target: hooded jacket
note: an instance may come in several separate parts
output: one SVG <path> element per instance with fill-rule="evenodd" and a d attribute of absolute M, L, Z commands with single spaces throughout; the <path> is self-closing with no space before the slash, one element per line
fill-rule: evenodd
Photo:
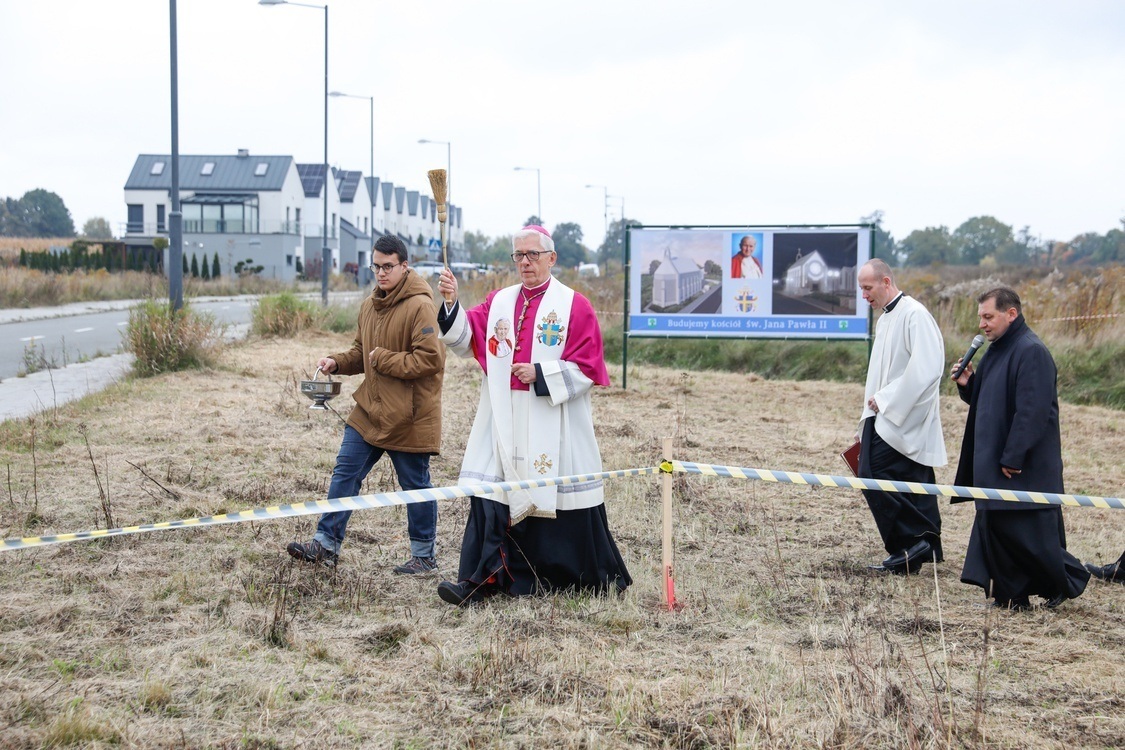
<path fill-rule="evenodd" d="M 431 286 L 408 267 L 399 284 L 387 292 L 376 287 L 364 301 L 359 312 L 356 338 L 350 350 L 329 356 L 337 362 L 337 373 L 343 375 L 364 374 L 363 383 L 352 393 L 355 404 L 347 421 L 369 444 L 381 449 L 415 453 L 437 454 L 440 450 L 441 426 L 441 395 L 446 347 L 439 340 L 435 305 Z M 375 349 L 374 361 L 367 355 Z"/>

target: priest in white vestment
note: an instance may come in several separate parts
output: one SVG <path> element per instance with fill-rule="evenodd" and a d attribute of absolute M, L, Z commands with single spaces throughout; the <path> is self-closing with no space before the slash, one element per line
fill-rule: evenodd
<path fill-rule="evenodd" d="M 890 269 L 884 261 L 874 258 L 861 267 L 857 280 L 864 299 L 873 307 L 884 310 L 875 325 L 875 337 L 868 368 L 860 430 L 861 440 L 859 467 L 860 477 L 929 483 L 935 483 L 934 467 L 946 465 L 947 457 L 940 419 L 939 387 L 945 371 L 944 341 L 935 320 L 921 303 L 898 290 Z M 863 491 L 889 556 L 871 569 L 900 574 L 918 571 L 925 561 L 942 561 L 940 513 L 936 496 L 874 490 Z"/>
<path fill-rule="evenodd" d="M 592 420 L 590 393 L 593 386 L 608 386 L 600 329 L 591 302 L 550 275 L 557 258 L 551 237 L 543 227 L 531 225 L 514 234 L 514 259 L 522 282 L 490 293 L 482 304 L 467 310 L 459 306 L 457 278 L 446 268 L 441 275 L 438 288 L 445 300 L 438 315 L 442 341 L 459 356 L 475 358 L 484 371 L 480 401 L 462 464 L 459 483 L 512 481 L 601 472 L 602 466 Z M 606 522 L 602 480 L 473 496 L 462 544 L 458 580 L 439 584 L 438 595 L 451 604 L 467 604 L 497 593 L 524 595 L 570 589 L 623 590 L 632 582 Z M 510 320 L 512 347 L 490 343 L 506 335 Z"/>

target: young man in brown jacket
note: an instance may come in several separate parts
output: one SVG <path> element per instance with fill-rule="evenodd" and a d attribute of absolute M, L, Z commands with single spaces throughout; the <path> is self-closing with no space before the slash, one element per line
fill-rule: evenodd
<path fill-rule="evenodd" d="M 445 353 L 440 340 L 431 286 L 409 267 L 406 246 L 398 237 L 387 235 L 375 242 L 372 257 L 377 286 L 360 308 L 355 342 L 349 350 L 319 359 L 318 366 L 323 372 L 347 375 L 363 373 L 365 379 L 352 395 L 356 403 L 348 418 L 327 498 L 356 496 L 365 477 L 384 453 L 389 455 L 403 490 L 430 488 L 429 457 L 439 453 L 441 430 L 441 395 Z M 434 548 L 438 510 L 436 501 L 408 504 L 407 509 L 411 559 L 393 569 L 398 574 L 432 573 L 437 567 Z M 351 511 L 324 513 L 312 541 L 290 543 L 286 549 L 293 558 L 335 567 Z"/>

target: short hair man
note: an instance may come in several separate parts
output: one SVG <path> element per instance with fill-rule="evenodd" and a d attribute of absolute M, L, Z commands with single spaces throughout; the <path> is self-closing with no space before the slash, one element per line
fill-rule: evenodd
<path fill-rule="evenodd" d="M 550 271 L 557 259 L 552 238 L 542 226 L 530 225 L 515 234 L 513 257 L 522 282 L 490 293 L 482 304 L 467 310 L 460 308 L 457 278 L 447 269 L 440 275 L 439 290 L 446 301 L 439 313 L 443 341 L 458 355 L 475 358 L 484 371 L 478 410 L 468 441 L 460 474 L 460 480 L 496 482 L 596 473 L 603 469 L 593 426 L 590 393 L 593 387 L 609 385 L 598 322 L 590 301 L 553 278 Z M 608 527 L 601 480 L 473 497 L 463 538 L 458 579 L 440 583 L 437 594 L 451 604 L 466 605 L 500 592 L 518 596 L 571 589 L 620 592 L 632 582 Z M 503 319 L 515 321 L 511 349 L 487 346 L 489 337 Z"/>
<path fill-rule="evenodd" d="M 946 465 L 947 459 L 940 417 L 939 387 L 944 373 L 945 351 L 941 331 L 924 305 L 897 289 L 890 267 L 881 259 L 872 259 L 863 265 L 856 279 L 865 301 L 882 312 L 875 325 L 875 338 L 869 362 L 860 428 L 861 444 L 858 473 L 863 477 L 927 483 L 935 483 L 934 467 Z M 900 574 L 917 571 L 926 560 L 942 561 L 940 513 L 936 496 L 881 490 L 863 491 L 889 556 L 872 569 Z"/>
<path fill-rule="evenodd" d="M 761 279 L 763 275 L 763 270 L 761 264 L 754 256 L 757 241 L 755 237 L 748 235 L 741 237 L 739 251 L 732 256 L 731 271 L 731 278 Z"/>
<path fill-rule="evenodd" d="M 380 236 L 373 248 L 371 270 L 375 273 L 376 287 L 360 306 L 355 341 L 349 350 L 319 359 L 317 368 L 327 373 L 364 374 L 364 383 L 353 392 L 355 404 L 349 416 L 328 492 L 328 499 L 358 495 L 363 480 L 385 452 L 390 457 L 403 490 L 430 488 L 429 457 L 439 453 L 441 433 L 441 394 L 445 354 L 438 337 L 436 313 L 431 286 L 409 267 L 406 246 L 397 236 Z M 436 571 L 435 544 L 438 510 L 436 500 L 407 505 L 410 558 L 393 570 L 404 575 Z M 289 544 L 286 551 L 296 559 L 336 566 L 351 510 L 323 514 L 311 542 Z"/>
<path fill-rule="evenodd" d="M 1048 349 L 1026 324 L 1019 295 L 1010 288 L 1000 287 L 984 292 L 978 299 L 979 327 L 990 343 L 976 371 L 970 363 L 955 380 L 960 396 L 969 406 L 955 484 L 963 486 L 1064 493 L 1056 366 Z M 1082 594 L 1091 575 L 1067 549 L 1061 507 L 996 500 L 976 500 L 976 514 L 961 576 L 962 582 L 982 587 L 999 608 L 1029 609 L 1031 594 L 1044 598 L 1049 608 Z"/>

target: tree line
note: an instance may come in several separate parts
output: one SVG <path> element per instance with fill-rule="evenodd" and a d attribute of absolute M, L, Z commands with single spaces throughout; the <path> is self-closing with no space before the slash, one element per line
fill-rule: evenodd
<path fill-rule="evenodd" d="M 914 230 L 898 241 L 883 227 L 884 213 L 876 211 L 859 220 L 875 227 L 875 254 L 899 266 L 962 265 L 975 266 L 1010 265 L 1093 264 L 1125 262 L 1125 217 L 1120 226 L 1105 233 L 1085 232 L 1068 241 L 1042 240 L 1027 225 L 1018 230 L 989 215 L 972 217 L 951 231 L 945 225 Z M 18 198 L 0 198 L 0 236 L 27 237 L 75 237 L 74 222 L 61 196 L 39 187 Z M 606 238 L 599 247 L 591 249 L 583 245 L 583 230 L 577 222 L 561 222 L 551 231 L 561 267 L 571 267 L 592 261 L 604 266 L 622 260 L 624 231 L 628 226 L 641 226 L 637 221 L 622 218 L 611 222 Z M 465 246 L 472 261 L 495 265 L 510 262 L 511 235 L 490 236 L 469 230 L 465 235 Z M 103 218 L 94 216 L 85 223 L 82 234 L 87 239 L 112 239 L 109 223 Z M 541 218 L 533 215 L 527 218 L 526 224 L 541 224 Z M 41 259 L 45 269 L 53 260 Z"/>
<path fill-rule="evenodd" d="M 610 223 L 606 238 L 598 248 L 591 250 L 583 244 L 583 231 L 577 222 L 564 222 L 557 224 L 551 234 L 558 256 L 557 265 L 572 269 L 582 263 L 595 262 L 603 266 L 612 260 L 619 265 L 623 256 L 624 238 L 623 229 L 627 226 L 642 226 L 637 220 L 617 219 Z M 475 262 L 493 265 L 511 263 L 513 248 L 511 235 L 488 236 L 481 232 L 467 231 L 465 235 L 465 246 L 470 258 Z M 532 215 L 525 221 L 525 225 L 542 225 L 540 217 Z"/>
<path fill-rule="evenodd" d="M 1068 241 L 1044 240 L 1034 235 L 1028 226 L 1014 232 L 1013 227 L 987 215 L 970 218 L 951 231 L 945 225 L 915 230 L 898 242 L 883 227 L 883 213 L 878 211 L 862 218 L 860 222 L 875 225 L 875 254 L 896 265 L 911 267 L 938 265 L 960 265 L 971 266 L 1093 264 L 1125 262 L 1125 217 L 1121 221 L 1121 228 L 1111 229 L 1103 235 L 1095 232 L 1083 233 Z"/>

